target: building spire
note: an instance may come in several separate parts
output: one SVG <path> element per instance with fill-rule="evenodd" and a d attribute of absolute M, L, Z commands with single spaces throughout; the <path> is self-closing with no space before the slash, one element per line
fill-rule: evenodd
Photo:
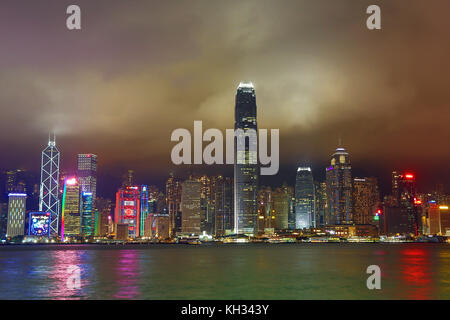
<path fill-rule="evenodd" d="M 48 146 L 56 146 L 56 135 L 57 134 L 53 133 L 53 141 L 51 138 L 51 134 L 49 131 L 48 138 Z"/>

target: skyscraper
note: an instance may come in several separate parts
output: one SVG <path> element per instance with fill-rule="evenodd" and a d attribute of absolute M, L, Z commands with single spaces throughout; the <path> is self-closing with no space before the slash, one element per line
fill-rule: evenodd
<path fill-rule="evenodd" d="M 201 182 L 194 180 L 187 180 L 182 183 L 181 207 L 182 217 L 182 232 L 188 234 L 192 234 L 199 235 L 201 232 Z"/>
<path fill-rule="evenodd" d="M 71 178 L 66 178 L 64 188 L 62 205 L 61 226 L 61 239 L 64 239 L 66 237 L 76 237 L 80 235 L 81 222 L 80 211 L 80 188 L 78 180 L 74 177 L 69 177 Z"/>
<path fill-rule="evenodd" d="M 272 207 L 273 215 L 275 219 L 273 226 L 276 230 L 281 230 L 288 229 L 288 217 L 289 213 L 290 195 L 286 188 L 276 188 L 272 193 Z"/>
<path fill-rule="evenodd" d="M 234 225 L 235 233 L 242 233 L 251 235 L 256 233 L 257 223 L 257 204 L 258 182 L 257 145 L 256 139 L 245 139 L 245 135 L 256 134 L 257 126 L 257 111 L 255 90 L 252 83 L 240 83 L 237 89 L 235 105 L 235 128 L 237 140 L 235 147 L 234 170 L 235 195 L 234 199 L 235 203 L 234 216 L 235 214 Z M 238 133 L 239 129 L 241 129 L 242 133 Z M 239 141 L 244 144 L 242 146 Z"/>
<path fill-rule="evenodd" d="M 181 212 L 181 193 L 182 189 L 180 181 L 174 177 L 173 173 L 171 173 L 166 183 L 166 203 L 168 211 L 169 217 L 169 233 L 172 237 L 176 232 L 181 230 L 176 230 L 176 222 L 179 212 Z M 157 212 L 161 213 L 163 207 L 160 205 Z"/>
<path fill-rule="evenodd" d="M 352 189 L 351 166 L 349 158 L 349 155 L 344 148 L 338 147 L 332 156 L 330 166 L 326 170 L 327 197 L 328 199 L 331 223 L 338 224 L 344 224 L 351 223 L 352 219 Z"/>
<path fill-rule="evenodd" d="M 59 229 L 59 217 L 60 213 L 59 194 L 59 175 L 60 153 L 56 146 L 55 137 L 51 140 L 49 139 L 47 147 L 42 151 L 41 164 L 40 196 L 39 199 L 39 211 L 44 212 L 49 212 L 51 215 L 51 223 L 50 227 L 52 236 L 57 236 Z"/>
<path fill-rule="evenodd" d="M 140 190 L 141 194 L 140 205 L 140 230 L 139 232 L 141 237 L 144 235 L 145 231 L 145 222 L 149 214 L 149 195 L 148 186 L 146 185 L 142 185 Z"/>
<path fill-rule="evenodd" d="M 266 232 L 270 232 L 274 228 L 275 218 L 272 211 L 272 191 L 271 187 L 265 186 L 261 186 L 258 191 L 257 206 L 257 227 L 255 231 L 261 234 Z"/>
<path fill-rule="evenodd" d="M 94 228 L 95 224 L 93 220 L 94 220 L 93 205 L 93 193 L 89 192 L 81 192 L 80 206 L 81 208 L 81 236 L 86 237 L 94 236 Z"/>
<path fill-rule="evenodd" d="M 233 186 L 233 178 L 219 176 L 217 177 L 216 186 L 214 191 L 215 195 L 215 236 L 222 236 L 228 233 L 232 232 L 234 220 L 233 210 L 234 206 L 233 195 L 234 197 Z"/>
<path fill-rule="evenodd" d="M 394 205 L 401 208 L 401 212 L 404 214 L 403 221 L 407 220 L 406 226 L 406 230 L 403 230 L 404 233 L 416 234 L 417 236 L 419 229 L 419 220 L 416 206 L 415 202 L 416 198 L 416 179 L 414 174 L 410 173 L 405 173 L 398 176 L 397 181 L 397 189 L 394 195 L 395 203 Z"/>
<path fill-rule="evenodd" d="M 373 177 L 368 177 L 364 178 L 353 178 L 353 222 L 356 224 L 374 224 L 374 219 L 379 203 L 379 194 L 377 182 L 377 179 Z"/>
<path fill-rule="evenodd" d="M 93 154 L 78 154 L 77 161 L 77 175 L 80 187 L 80 192 L 87 192 L 92 193 L 93 203 L 95 208 L 96 193 L 97 183 L 97 155 Z"/>
<path fill-rule="evenodd" d="M 140 219 L 139 215 L 140 209 L 140 194 L 139 187 L 135 186 L 127 186 L 123 188 L 120 188 L 116 194 L 115 224 L 122 227 L 127 224 L 128 228 L 128 238 L 135 238 L 139 236 L 140 227 Z"/>
<path fill-rule="evenodd" d="M 295 190 L 295 213 L 296 229 L 310 228 L 316 226 L 315 211 L 315 188 L 313 178 L 312 171 L 310 167 L 298 167 L 297 172 Z"/>
<path fill-rule="evenodd" d="M 316 212 L 316 227 L 323 226 L 330 224 L 329 221 L 329 214 L 327 196 L 326 187 L 326 183 L 324 182 L 317 182 L 316 184 L 315 182 L 316 206 L 315 204 Z"/>
<path fill-rule="evenodd" d="M 26 210 L 26 199 L 27 195 L 20 193 L 10 193 L 8 196 L 8 208 L 7 231 L 7 237 L 13 237 L 17 236 L 24 235 L 25 218 Z"/>

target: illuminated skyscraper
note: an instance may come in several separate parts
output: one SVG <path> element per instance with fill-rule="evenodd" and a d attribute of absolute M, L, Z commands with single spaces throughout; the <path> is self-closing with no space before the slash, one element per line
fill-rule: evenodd
<path fill-rule="evenodd" d="M 81 231 L 80 202 L 80 187 L 78 181 L 75 177 L 69 177 L 71 178 L 66 178 L 65 183 L 63 195 L 62 207 L 61 224 L 61 238 L 64 239 L 64 237 L 75 237 L 79 236 Z"/>
<path fill-rule="evenodd" d="M 234 181 L 235 185 L 234 189 L 235 195 L 234 199 L 235 203 L 234 207 L 234 225 L 235 233 L 241 233 L 251 235 L 257 233 L 257 216 L 258 171 L 257 156 L 257 144 L 256 139 L 247 139 L 237 134 L 237 142 L 235 146 L 234 173 Z M 257 126 L 257 111 L 255 90 L 252 83 L 240 83 L 237 90 L 235 105 L 235 130 L 242 129 L 244 135 L 256 134 Z M 242 141 L 244 145 L 239 145 L 238 141 Z"/>
<path fill-rule="evenodd" d="M 199 235 L 201 232 L 201 182 L 194 180 L 187 180 L 182 183 L 181 209 L 182 215 L 182 231 L 183 233 Z"/>
<path fill-rule="evenodd" d="M 271 215 L 275 217 L 273 227 L 277 230 L 283 230 L 288 229 L 288 225 L 289 207 L 291 195 L 289 193 L 287 188 L 278 188 L 272 192 L 272 206 L 273 214 Z"/>
<path fill-rule="evenodd" d="M 115 224 L 122 227 L 127 224 L 128 228 L 128 238 L 135 238 L 139 236 L 140 226 L 140 219 L 139 215 L 140 209 L 140 194 L 139 187 L 135 186 L 126 186 L 126 187 L 119 189 L 116 195 L 115 222 Z"/>
<path fill-rule="evenodd" d="M 80 192 L 87 192 L 92 193 L 93 202 L 95 207 L 96 194 L 97 180 L 97 155 L 93 154 L 78 154 L 77 163 L 77 175 L 80 187 Z"/>
<path fill-rule="evenodd" d="M 254 231 L 261 234 L 274 228 L 275 217 L 272 213 L 272 192 L 271 187 L 261 186 L 258 191 L 257 206 L 257 229 Z"/>
<path fill-rule="evenodd" d="M 356 224 L 374 224 L 375 222 L 374 217 L 379 205 L 379 193 L 378 188 L 377 179 L 373 177 L 366 178 L 353 178 L 353 222 Z"/>
<path fill-rule="evenodd" d="M 93 220 L 94 220 L 93 205 L 93 193 L 89 192 L 81 192 L 81 234 L 83 237 L 87 237 L 94 236 L 94 228 L 95 224 Z"/>
<path fill-rule="evenodd" d="M 295 190 L 295 199 L 296 203 L 295 205 L 296 229 L 310 228 L 316 226 L 315 211 L 315 189 L 312 172 L 310 167 L 298 167 L 297 172 Z"/>
<path fill-rule="evenodd" d="M 201 232 L 205 232 L 210 235 L 214 233 L 215 219 L 215 201 L 214 194 L 217 182 L 218 177 L 214 176 L 210 177 L 206 175 L 202 175 L 198 180 L 201 184 L 201 207 L 202 211 L 201 216 Z"/>
<path fill-rule="evenodd" d="M 327 196 L 326 187 L 326 183 L 324 182 L 320 182 L 322 183 L 317 182 L 316 184 L 315 182 L 316 205 L 315 204 L 316 212 L 316 227 L 319 227 L 324 226 L 330 224 L 329 221 L 329 214 Z"/>
<path fill-rule="evenodd" d="M 216 182 L 216 187 L 214 191 L 215 195 L 215 236 L 222 236 L 232 232 L 233 228 L 234 218 L 233 212 L 234 204 L 233 198 L 234 194 L 233 189 L 233 179 L 231 178 L 219 176 Z"/>
<path fill-rule="evenodd" d="M 176 221 L 178 216 L 181 211 L 181 192 L 182 190 L 180 181 L 174 177 L 173 173 L 171 173 L 166 183 L 166 203 L 169 215 L 169 233 L 172 237 L 176 232 L 182 230 L 177 230 L 176 225 Z M 163 208 L 159 205 L 158 212 L 160 213 Z"/>
<path fill-rule="evenodd" d="M 49 139 L 48 146 L 42 151 L 41 164 L 41 177 L 40 188 L 39 207 L 39 211 L 51 213 L 51 223 L 50 227 L 52 236 L 57 236 L 59 228 L 59 218 L 60 210 L 58 184 L 59 186 L 59 175 L 60 153 L 56 146 L 55 136 L 53 140 Z"/>
<path fill-rule="evenodd" d="M 403 212 L 407 212 L 407 229 L 405 232 L 417 235 L 419 228 L 419 220 L 417 214 L 417 210 L 415 202 L 416 198 L 416 182 L 415 175 L 411 173 L 404 173 L 398 177 L 398 190 L 396 196 L 396 200 L 397 206 L 403 209 Z"/>
<path fill-rule="evenodd" d="M 344 148 L 338 147 L 332 156 L 330 166 L 326 170 L 327 197 L 329 205 L 331 223 L 338 224 L 346 224 L 352 222 L 352 189 L 351 166 L 349 158 L 349 155 Z"/>
<path fill-rule="evenodd" d="M 25 218 L 26 210 L 26 199 L 27 195 L 20 193 L 10 193 L 8 196 L 8 208 L 7 231 L 7 237 L 13 237 L 17 236 L 24 235 Z"/>
<path fill-rule="evenodd" d="M 140 190 L 141 194 L 140 205 L 140 230 L 139 232 L 141 237 L 144 235 L 145 231 L 145 222 L 149 214 L 149 195 L 148 186 L 144 185 L 142 185 Z"/>

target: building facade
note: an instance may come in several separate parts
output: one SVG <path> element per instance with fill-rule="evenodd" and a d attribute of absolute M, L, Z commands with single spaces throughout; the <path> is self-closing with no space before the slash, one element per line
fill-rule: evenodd
<path fill-rule="evenodd" d="M 80 197 L 80 187 L 77 178 L 73 177 L 70 177 L 65 180 L 64 188 L 62 205 L 61 226 L 61 238 L 63 239 L 66 237 L 75 237 L 80 236 L 81 232 Z"/>
<path fill-rule="evenodd" d="M 140 223 L 140 219 L 139 215 L 140 211 L 140 194 L 139 187 L 135 186 L 125 186 L 127 187 L 120 188 L 116 194 L 115 220 L 115 224 L 120 225 L 120 228 L 125 228 L 122 226 L 127 225 L 128 231 L 128 238 L 133 238 L 139 237 Z"/>
<path fill-rule="evenodd" d="M 194 180 L 187 180 L 182 183 L 181 207 L 182 221 L 182 233 L 186 234 L 190 234 L 199 235 L 201 232 L 201 182 Z"/>
<path fill-rule="evenodd" d="M 257 111 L 255 90 L 252 83 L 240 83 L 237 90 L 235 105 L 235 129 L 237 141 L 234 148 L 234 199 L 235 203 L 234 208 L 234 230 L 236 234 L 245 234 L 252 235 L 257 232 L 257 216 L 258 171 L 257 156 L 257 141 L 256 137 L 257 123 Z M 247 136 L 251 138 L 244 138 Z"/>
<path fill-rule="evenodd" d="M 26 199 L 28 195 L 21 193 L 10 193 L 8 196 L 8 208 L 7 231 L 7 237 L 23 236 L 25 229 Z"/>
<path fill-rule="evenodd" d="M 340 224 L 347 224 L 352 222 L 352 185 L 351 166 L 348 153 L 343 147 L 338 147 L 332 156 L 330 166 L 326 170 L 327 197 L 331 223 L 339 225 Z"/>
<path fill-rule="evenodd" d="M 95 228 L 95 224 L 94 207 L 93 205 L 94 201 L 92 192 L 81 192 L 81 206 L 80 204 L 81 210 L 81 235 L 84 237 L 89 237 L 94 236 Z"/>
<path fill-rule="evenodd" d="M 295 213 L 296 229 L 301 229 L 314 227 L 316 226 L 315 209 L 315 188 L 313 178 L 312 171 L 310 167 L 299 167 L 297 171 L 295 189 Z"/>
<path fill-rule="evenodd" d="M 41 175 L 40 186 L 39 207 L 39 211 L 44 212 L 49 212 L 51 215 L 51 235 L 56 237 L 59 233 L 60 217 L 59 184 L 60 153 L 56 145 L 55 136 L 52 140 L 49 139 L 47 147 L 42 151 L 41 158 Z"/>
<path fill-rule="evenodd" d="M 365 178 L 354 178 L 353 181 L 353 222 L 356 224 L 373 224 L 375 215 L 379 205 L 379 193 L 377 179 L 373 177 L 367 177 Z"/>

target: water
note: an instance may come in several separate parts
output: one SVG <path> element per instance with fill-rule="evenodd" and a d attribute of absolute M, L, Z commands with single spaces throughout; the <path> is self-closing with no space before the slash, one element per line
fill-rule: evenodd
<path fill-rule="evenodd" d="M 42 246 L 16 246 L 0 247 L 0 299 L 450 299 L 450 246 L 446 244 L 422 244 L 418 243 L 398 244 L 318 244 L 277 244 L 209 245 L 191 246 L 187 245 L 109 246 L 86 245 Z M 378 265 L 382 271 L 381 290 L 368 290 L 366 286 L 366 268 L 370 265 Z M 67 287 L 67 268 L 75 265 L 81 269 L 81 289 L 71 289 Z"/>

